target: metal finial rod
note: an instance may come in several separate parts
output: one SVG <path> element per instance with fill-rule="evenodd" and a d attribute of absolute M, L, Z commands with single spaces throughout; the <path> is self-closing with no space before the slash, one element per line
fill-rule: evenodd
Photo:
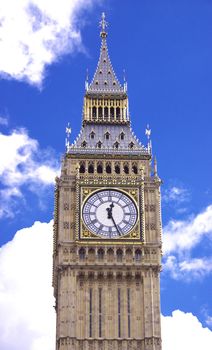
<path fill-rule="evenodd" d="M 150 139 L 151 131 L 150 127 L 149 129 L 149 125 L 148 123 L 145 131 L 145 136 L 146 134 L 148 141 Z"/>
<path fill-rule="evenodd" d="M 105 14 L 103 11 L 102 16 L 102 18 L 100 22 L 101 31 L 100 36 L 102 37 L 106 37 L 107 35 L 106 30 L 106 26 L 107 28 L 108 24 L 105 19 Z"/>
<path fill-rule="evenodd" d="M 66 134 L 66 138 L 65 143 L 67 153 L 69 151 L 70 141 L 70 137 L 71 131 L 70 124 L 68 121 L 68 124 L 66 128 L 66 132 L 65 130 Z"/>

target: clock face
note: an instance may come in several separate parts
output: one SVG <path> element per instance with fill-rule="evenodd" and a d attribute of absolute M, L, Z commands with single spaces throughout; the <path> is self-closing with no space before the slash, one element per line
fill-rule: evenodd
<path fill-rule="evenodd" d="M 87 199 L 82 209 L 82 214 L 83 220 L 87 228 L 93 233 L 104 238 L 116 238 L 120 237 L 129 233 L 135 225 L 137 221 L 137 209 L 135 204 L 133 200 L 126 194 L 120 191 L 110 189 L 112 190 L 101 190 L 96 192 Z"/>

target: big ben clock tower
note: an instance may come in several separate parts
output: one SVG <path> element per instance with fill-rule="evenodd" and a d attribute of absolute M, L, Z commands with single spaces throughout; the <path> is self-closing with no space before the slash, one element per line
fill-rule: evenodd
<path fill-rule="evenodd" d="M 86 88 L 83 107 L 83 119 L 81 131 L 72 145 L 68 145 L 62 163 L 61 176 L 57 178 L 55 191 L 54 246 L 53 284 L 56 303 L 57 322 L 56 339 L 56 350 L 161 350 L 160 301 L 160 290 L 159 279 L 161 264 L 161 242 L 160 179 L 157 174 L 156 163 L 152 171 L 151 164 L 152 160 L 151 147 L 142 145 L 135 136 L 131 128 L 128 107 L 128 100 L 126 83 L 122 87 L 115 74 L 108 54 L 106 24 L 104 13 L 101 22 L 101 43 L 100 56 L 95 74 L 91 83 L 86 82 Z"/>

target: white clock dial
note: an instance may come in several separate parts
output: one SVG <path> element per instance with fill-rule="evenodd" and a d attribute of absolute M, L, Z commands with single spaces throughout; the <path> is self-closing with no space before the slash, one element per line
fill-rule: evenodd
<path fill-rule="evenodd" d="M 134 202 L 129 196 L 122 192 L 117 190 L 109 189 L 111 190 L 103 190 L 96 192 L 88 198 L 83 207 L 82 212 L 83 221 L 88 229 L 95 234 L 100 236 L 104 238 L 117 238 L 121 236 L 126 235 L 134 226 L 137 220 L 137 210 L 136 206 Z"/>

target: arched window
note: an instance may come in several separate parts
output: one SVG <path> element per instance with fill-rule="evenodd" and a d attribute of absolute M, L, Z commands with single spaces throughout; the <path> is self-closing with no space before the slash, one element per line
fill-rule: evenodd
<path fill-rule="evenodd" d="M 114 108 L 112 106 L 110 109 L 110 115 L 111 119 L 114 119 Z"/>
<path fill-rule="evenodd" d="M 101 248 L 100 248 L 97 253 L 98 257 L 99 260 L 103 260 L 104 256 L 104 250 Z"/>
<path fill-rule="evenodd" d="M 125 164 L 124 166 L 124 170 L 125 174 L 129 174 L 129 169 L 128 165 Z"/>
<path fill-rule="evenodd" d="M 142 254 L 140 249 L 137 249 L 135 252 L 135 259 L 136 261 L 140 261 L 141 259 Z"/>
<path fill-rule="evenodd" d="M 115 166 L 115 173 L 120 174 L 120 167 L 117 163 Z"/>
<path fill-rule="evenodd" d="M 126 251 L 126 258 L 128 261 L 132 259 L 132 251 L 129 247 Z"/>
<path fill-rule="evenodd" d="M 118 262 L 122 261 L 123 255 L 123 251 L 120 249 L 118 249 L 117 252 L 117 261 L 120 261 Z"/>
<path fill-rule="evenodd" d="M 93 130 L 90 134 L 90 138 L 93 139 L 94 139 L 95 135 L 95 132 Z"/>
<path fill-rule="evenodd" d="M 92 109 L 92 113 L 93 119 L 96 119 L 96 113 L 97 115 L 96 111 L 96 107 L 94 106 Z"/>
<path fill-rule="evenodd" d="M 108 107 L 105 107 L 104 110 L 104 117 L 107 121 L 108 117 Z"/>
<path fill-rule="evenodd" d="M 112 261 L 114 256 L 114 252 L 112 248 L 109 248 L 107 252 L 108 256 L 108 260 Z"/>
<path fill-rule="evenodd" d="M 97 146 L 97 148 L 101 148 L 102 146 L 102 142 L 100 141 L 98 141 Z"/>
<path fill-rule="evenodd" d="M 87 144 L 88 143 L 84 140 L 81 145 L 84 149 L 85 148 Z"/>
<path fill-rule="evenodd" d="M 81 173 L 85 173 L 85 164 L 83 163 L 80 164 L 79 172 Z"/>
<path fill-rule="evenodd" d="M 84 260 L 85 259 L 85 255 L 86 253 L 84 248 L 80 248 L 78 254 L 79 252 L 79 256 L 80 260 Z"/>
<path fill-rule="evenodd" d="M 88 256 L 89 260 L 94 260 L 95 258 L 95 250 L 92 248 L 91 247 L 88 251 Z"/>
<path fill-rule="evenodd" d="M 103 168 L 102 163 L 99 163 L 97 166 L 97 173 L 103 173 Z"/>
<path fill-rule="evenodd" d="M 120 120 L 120 109 L 118 106 L 116 109 L 116 119 L 119 120 Z"/>
<path fill-rule="evenodd" d="M 107 132 L 105 134 L 105 139 L 108 140 L 109 140 L 110 136 L 110 134 L 111 133 Z"/>
<path fill-rule="evenodd" d="M 101 121 L 103 117 L 102 111 L 102 109 L 101 105 L 98 109 L 98 117 Z"/>
<path fill-rule="evenodd" d="M 132 168 L 132 170 L 134 174 L 138 174 L 138 169 L 136 165 L 133 165 Z"/>
<path fill-rule="evenodd" d="M 134 143 L 132 142 L 129 143 L 129 147 L 131 150 L 134 146 Z"/>
<path fill-rule="evenodd" d="M 124 136 L 125 136 L 124 132 L 121 132 L 120 135 L 120 139 L 123 140 L 124 140 Z"/>
<path fill-rule="evenodd" d="M 88 169 L 88 173 L 94 173 L 94 165 L 93 164 L 89 164 Z"/>
<path fill-rule="evenodd" d="M 111 172 L 111 166 L 109 162 L 106 166 L 106 173 L 110 174 Z"/>

